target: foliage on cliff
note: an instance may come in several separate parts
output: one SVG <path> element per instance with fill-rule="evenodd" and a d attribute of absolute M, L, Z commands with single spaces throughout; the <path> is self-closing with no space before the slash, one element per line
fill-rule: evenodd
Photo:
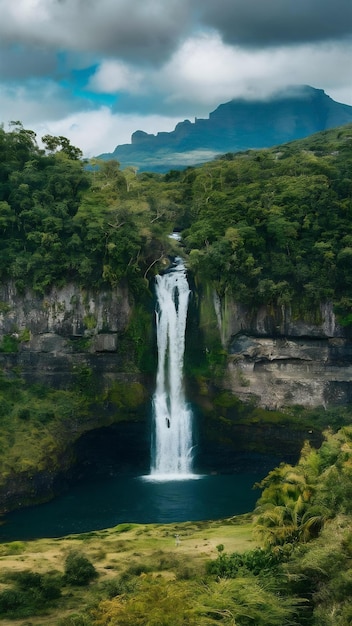
<path fill-rule="evenodd" d="M 39 383 L 30 385 L 23 379 L 17 368 L 4 372 L 0 371 L 0 480 L 1 506 L 15 508 L 25 502 L 46 499 L 51 494 L 52 484 L 49 477 L 42 493 L 37 493 L 33 488 L 36 476 L 45 475 L 53 477 L 73 462 L 72 447 L 80 436 L 92 429 L 99 428 L 130 419 L 142 419 L 148 402 L 148 393 L 140 382 L 126 380 L 125 375 L 121 381 L 116 371 L 113 384 L 105 387 L 99 382 L 97 373 L 87 366 L 79 365 L 73 367 L 71 374 L 71 385 L 63 390 Z M 18 497 L 15 486 L 13 494 L 10 487 L 13 481 L 22 495 Z"/>
<path fill-rule="evenodd" d="M 352 304 L 352 126 L 348 125 L 275 148 L 226 155 L 203 166 L 165 174 L 138 173 L 132 167 L 121 171 L 117 161 L 94 161 L 88 164 L 80 158 L 80 151 L 63 138 L 44 137 L 46 150 L 39 149 L 34 133 L 16 123 L 8 133 L 0 128 L 0 227 L 3 246 L 0 257 L 0 280 L 13 278 L 19 288 L 29 285 L 40 291 L 53 284 L 74 280 L 84 284 L 116 284 L 126 279 L 131 289 L 137 292 L 143 287 L 143 279 L 171 249 L 166 235 L 175 227 L 183 231 L 183 239 L 190 266 L 199 277 L 212 282 L 220 295 L 227 291 L 246 304 L 292 304 L 304 311 L 325 300 L 333 300 L 345 323 L 349 323 Z"/>
<path fill-rule="evenodd" d="M 153 265 L 169 249 L 165 233 L 169 233 L 175 220 L 175 190 L 168 185 L 167 196 L 164 190 L 165 184 L 159 180 L 156 194 L 154 176 L 137 176 L 132 167 L 121 172 L 116 161 L 89 164 L 81 159 L 82 153 L 63 137 L 44 136 L 46 151 L 38 147 L 35 134 L 16 121 L 8 133 L 0 128 L 0 231 L 2 243 L 0 258 L 0 281 L 13 279 L 20 290 L 30 286 L 41 293 L 54 284 L 63 284 L 70 280 L 89 286 L 114 285 L 126 279 L 132 292 L 143 288 L 143 277 Z"/>
<path fill-rule="evenodd" d="M 351 265 L 352 261 L 352 125 L 338 129 L 321 133 L 274 149 L 227 155 L 198 169 L 189 170 L 182 174 L 182 183 L 188 208 L 189 224 L 183 234 L 191 265 L 198 274 L 212 280 L 220 293 L 230 292 L 240 301 L 250 304 L 300 304 L 302 312 L 322 301 L 333 300 L 341 312 L 350 310 L 352 299 Z"/>

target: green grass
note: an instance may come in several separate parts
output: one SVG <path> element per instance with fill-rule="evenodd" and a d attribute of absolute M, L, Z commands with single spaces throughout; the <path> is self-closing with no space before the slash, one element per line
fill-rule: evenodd
<path fill-rule="evenodd" d="M 62 619 L 64 625 L 84 624 L 91 606 L 96 607 L 122 593 L 131 594 L 137 587 L 146 606 L 159 597 L 172 585 L 176 604 L 179 596 L 183 598 L 182 607 L 190 602 L 189 586 L 198 588 L 199 582 L 205 574 L 207 561 L 217 555 L 216 545 L 223 543 L 229 551 L 244 551 L 257 545 L 252 535 L 252 524 L 250 516 L 240 516 L 227 520 L 212 522 L 199 522 L 158 525 L 121 524 L 113 528 L 55 539 L 45 539 L 23 542 L 12 542 L 0 545 L 0 591 L 14 587 L 17 580 L 24 576 L 19 572 L 33 572 L 45 578 L 55 570 L 58 576 L 63 576 L 68 555 L 76 552 L 83 555 L 93 564 L 98 576 L 85 588 L 67 584 L 61 587 L 61 597 L 55 599 L 55 606 L 47 608 L 43 617 L 39 606 L 36 614 L 34 607 L 29 620 L 33 626 L 59 624 Z M 3 616 L 1 624 L 25 624 Z M 164 609 L 171 612 L 172 606 L 166 601 Z M 176 545 L 175 534 L 179 534 L 180 542 Z M 160 582 L 160 587 L 154 588 L 155 580 Z M 12 576 L 13 585 L 8 583 Z M 79 615 L 80 622 L 74 615 Z"/>

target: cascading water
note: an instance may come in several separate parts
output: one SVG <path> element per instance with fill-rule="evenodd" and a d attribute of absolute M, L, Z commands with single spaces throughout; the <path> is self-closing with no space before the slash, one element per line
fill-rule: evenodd
<path fill-rule="evenodd" d="M 177 257 L 172 267 L 167 273 L 156 277 L 156 285 L 157 307 L 156 315 L 158 358 L 158 365 L 155 394 L 153 400 L 153 429 L 151 477 L 160 480 L 171 480 L 192 477 L 192 413 L 185 400 L 183 385 L 183 368 L 185 344 L 185 336 L 188 306 L 190 291 L 186 275 L 186 270 L 182 259 Z"/>

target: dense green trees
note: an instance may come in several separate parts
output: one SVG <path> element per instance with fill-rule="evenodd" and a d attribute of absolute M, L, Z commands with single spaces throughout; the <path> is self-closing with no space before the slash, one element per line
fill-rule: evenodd
<path fill-rule="evenodd" d="M 143 289 L 143 276 L 155 260 L 168 251 L 166 236 L 175 221 L 175 193 L 170 185 L 165 193 L 165 183 L 151 176 L 137 178 L 135 170 L 129 168 L 124 174 L 116 161 L 101 162 L 93 161 L 91 165 L 83 161 L 81 151 L 70 144 L 66 138 L 46 136 L 42 139 L 47 150 L 39 149 L 35 135 L 16 121 L 8 133 L 0 128 L 0 226 L 2 245 L 0 255 L 0 280 L 14 279 L 19 290 L 29 286 L 42 293 L 52 285 L 74 280 L 84 285 L 115 285 L 123 280 L 128 280 L 131 291 Z"/>
<path fill-rule="evenodd" d="M 29 285 L 44 292 L 50 285 L 71 280 L 98 285 L 104 283 L 113 285 L 127 279 L 133 290 L 143 288 L 143 275 L 149 277 L 157 264 L 171 249 L 166 235 L 175 228 L 183 230 L 183 239 L 191 268 L 212 283 L 219 293 L 231 293 L 238 299 L 253 306 L 291 304 L 301 312 L 308 311 L 324 300 L 333 300 L 343 323 L 349 323 L 352 308 L 352 146 L 350 125 L 273 149 L 228 155 L 200 167 L 167 174 L 138 173 L 133 167 L 121 171 L 117 161 L 84 163 L 80 151 L 64 137 L 43 137 L 46 150 L 39 149 L 34 134 L 16 121 L 8 133 L 0 128 L 0 225 L 2 244 L 0 255 L 0 280 L 13 278 L 19 288 Z"/>
<path fill-rule="evenodd" d="M 351 297 L 351 224 L 352 198 L 349 172 L 352 168 L 351 125 L 341 129 L 325 133 L 271 150 L 251 151 L 236 155 L 228 155 L 191 172 L 193 180 L 187 202 L 189 225 L 183 234 L 186 248 L 190 254 L 190 262 L 197 272 L 211 279 L 219 292 L 230 291 L 237 299 L 255 306 L 262 304 L 292 304 L 304 311 L 314 307 L 321 301 L 333 300 L 340 313 L 348 313 Z M 190 171 L 184 173 L 184 185 L 189 184 Z"/>

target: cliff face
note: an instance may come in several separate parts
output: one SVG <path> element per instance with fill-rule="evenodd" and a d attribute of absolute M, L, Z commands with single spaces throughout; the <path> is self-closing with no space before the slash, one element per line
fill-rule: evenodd
<path fill-rule="evenodd" d="M 125 289 L 96 293 L 83 291 L 75 285 L 53 290 L 43 298 L 29 291 L 19 295 L 12 285 L 0 288 L 0 369 L 11 377 L 15 371 L 29 384 L 41 383 L 54 389 L 71 390 L 76 371 L 90 371 L 97 386 L 99 397 L 91 396 L 83 412 L 71 410 L 69 417 L 61 416 L 59 406 L 55 414 L 55 420 L 34 426 L 44 441 L 34 441 L 38 461 L 26 465 L 20 458 L 0 481 L 0 509 L 6 510 L 51 497 L 62 489 L 62 482 L 74 472 L 75 476 L 95 470 L 106 455 L 107 442 L 114 441 L 111 462 L 117 471 L 139 467 L 146 472 L 149 460 L 149 428 L 150 400 L 153 389 L 153 377 L 140 374 L 133 349 L 137 343 L 148 341 L 144 334 L 127 341 L 130 323 L 136 312 Z M 231 467 L 239 451 L 258 450 L 265 453 L 287 448 L 291 454 L 297 454 L 307 433 L 306 426 L 294 432 L 280 423 L 242 423 L 237 413 L 235 396 L 244 402 L 255 400 L 256 406 L 271 409 L 300 404 L 307 407 L 345 404 L 352 401 L 352 344 L 345 330 L 338 325 L 330 305 L 323 305 L 317 315 L 319 321 L 307 321 L 296 318 L 289 308 L 276 309 L 262 308 L 255 313 L 231 300 L 220 301 L 213 297 L 209 294 L 199 296 L 201 338 L 195 348 L 208 355 L 207 343 L 220 336 L 227 355 L 227 370 L 221 386 L 233 394 L 233 408 L 227 403 L 215 410 L 212 398 L 214 380 L 210 381 L 209 392 L 194 388 L 192 400 L 202 415 L 199 423 L 200 463 L 217 470 L 222 459 L 227 468 Z M 11 436 L 22 437 L 23 417 L 15 416 L 15 431 Z M 99 440 L 104 451 L 94 466 L 94 454 Z M 201 312 L 205 307 L 209 316 L 206 324 Z M 14 441 L 14 448 L 21 450 L 18 440 Z M 85 389 L 76 392 L 85 398 Z M 31 420 L 25 427 L 32 429 Z M 50 449 L 45 447 L 50 437 Z"/>
<path fill-rule="evenodd" d="M 214 300 L 214 308 L 222 343 L 228 354 L 227 372 L 224 385 L 243 401 L 255 400 L 258 405 L 267 408 L 278 408 L 289 405 L 322 406 L 349 403 L 352 399 L 352 342 L 347 331 L 337 323 L 331 304 L 323 304 L 313 320 L 305 320 L 293 315 L 289 307 L 275 308 L 261 307 L 255 314 L 242 305 L 231 300 Z M 54 289 L 45 297 L 36 296 L 29 291 L 20 296 L 11 284 L 0 288 L 0 338 L 10 337 L 18 352 L 0 352 L 0 362 L 7 367 L 19 366 L 26 380 L 51 384 L 57 388 L 68 386 L 72 375 L 72 368 L 78 365 L 89 365 L 98 377 L 107 384 L 114 379 L 126 380 L 136 368 L 130 366 L 133 359 L 126 349 L 123 338 L 132 313 L 127 291 L 119 288 L 113 291 L 94 293 L 83 291 L 76 285 L 68 285 L 61 289 Z M 133 379 L 138 378 L 138 374 L 132 374 Z"/>
<path fill-rule="evenodd" d="M 36 351 L 40 349 L 41 342 L 37 339 L 47 334 L 61 338 L 72 338 L 90 336 L 94 338 L 93 351 L 110 351 L 114 349 L 117 333 L 122 331 L 126 328 L 131 311 L 127 291 L 117 287 L 114 291 L 94 293 L 82 290 L 76 285 L 70 284 L 60 289 L 54 288 L 45 297 L 38 296 L 29 290 L 22 294 L 18 294 L 13 284 L 0 285 L 0 335 L 19 333 L 25 329 L 29 330 L 30 336 L 27 348 Z M 111 343 L 104 344 L 102 337 L 110 336 Z M 45 349 L 45 340 L 42 346 L 46 352 L 53 348 Z"/>
<path fill-rule="evenodd" d="M 54 289 L 43 298 L 28 290 L 25 294 L 18 294 L 12 283 L 0 287 L 0 380 L 2 375 L 10 381 L 19 377 L 34 389 L 39 388 L 58 390 L 64 394 L 69 409 L 66 413 L 63 404 L 50 405 L 50 412 L 43 415 L 44 423 L 32 418 L 33 408 L 21 409 L 22 417 L 14 410 L 9 424 L 5 408 L 1 413 L 12 442 L 8 450 L 10 456 L 1 459 L 3 470 L 0 475 L 0 510 L 8 510 L 47 499 L 60 492 L 67 479 L 77 479 L 89 463 L 81 444 L 85 436 L 114 428 L 115 440 L 121 443 L 116 446 L 114 458 L 117 466 L 126 464 L 126 458 L 133 464 L 139 454 L 145 465 L 149 452 L 149 444 L 146 418 L 149 414 L 149 379 L 138 370 L 133 342 L 128 337 L 128 330 L 134 312 L 127 290 L 122 288 L 97 292 L 84 291 L 76 285 L 68 285 L 61 289 Z M 95 390 L 89 394 L 91 385 Z"/>
<path fill-rule="evenodd" d="M 119 338 L 126 329 L 131 313 L 127 290 L 119 288 L 113 291 L 91 293 L 71 284 L 61 289 L 54 289 L 43 298 L 28 290 L 25 294 L 18 294 L 12 284 L 7 284 L 0 287 L 0 339 L 9 338 L 15 351 L 6 351 L 0 354 L 0 361 L 11 361 L 22 368 L 23 375 L 30 382 L 38 381 L 54 383 L 56 387 L 61 387 L 68 383 L 72 366 L 80 362 L 94 362 L 94 356 L 99 358 L 102 371 L 112 369 L 116 371 L 123 367 L 123 356 L 119 351 Z"/>
<path fill-rule="evenodd" d="M 270 409 L 293 405 L 312 407 L 345 404 L 352 401 L 352 344 L 347 331 L 338 324 L 331 304 L 322 304 L 315 320 L 296 319 L 289 307 L 276 308 L 262 307 L 255 313 L 250 312 L 247 308 L 233 301 L 223 302 L 215 301 L 215 308 L 223 345 L 228 353 L 227 375 L 224 385 L 243 401 L 255 400 L 258 405 Z"/>

